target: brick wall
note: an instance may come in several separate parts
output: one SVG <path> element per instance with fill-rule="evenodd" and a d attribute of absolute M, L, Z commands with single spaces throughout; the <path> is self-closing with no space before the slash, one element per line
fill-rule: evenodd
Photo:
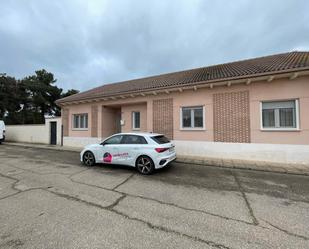
<path fill-rule="evenodd" d="M 170 139 L 173 139 L 173 100 L 174 99 L 170 98 L 168 99 L 164 99 L 154 100 L 153 103 L 153 131 L 157 133 L 161 133 L 165 135 Z"/>
<path fill-rule="evenodd" d="M 238 92 L 230 92 L 214 94 L 213 96 L 214 114 L 214 141 L 219 142 L 229 142 L 250 143 L 250 124 L 249 101 L 249 91 L 240 91 Z"/>
<path fill-rule="evenodd" d="M 62 110 L 62 118 L 63 132 L 63 136 L 68 136 L 69 134 L 69 109 L 65 109 L 67 108 L 63 109 Z"/>
<path fill-rule="evenodd" d="M 92 105 L 91 108 L 91 137 L 98 137 L 98 106 L 96 105 Z"/>

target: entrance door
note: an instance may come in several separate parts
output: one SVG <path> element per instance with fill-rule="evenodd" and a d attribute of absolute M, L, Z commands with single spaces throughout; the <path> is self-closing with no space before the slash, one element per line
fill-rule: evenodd
<path fill-rule="evenodd" d="M 121 122 L 120 124 L 121 120 L 121 113 L 122 112 L 118 111 L 117 110 L 115 119 L 116 123 L 116 133 L 121 133 Z"/>
<path fill-rule="evenodd" d="M 57 122 L 50 122 L 50 144 L 55 145 L 57 144 Z"/>

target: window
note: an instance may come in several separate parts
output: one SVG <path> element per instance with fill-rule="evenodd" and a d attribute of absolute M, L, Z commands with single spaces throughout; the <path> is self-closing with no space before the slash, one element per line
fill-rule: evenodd
<path fill-rule="evenodd" d="M 161 144 L 169 143 L 170 142 L 168 138 L 162 135 L 158 135 L 160 136 L 155 136 L 150 138 L 153 139 L 156 143 Z"/>
<path fill-rule="evenodd" d="M 133 129 L 133 130 L 137 130 L 140 129 L 140 112 L 132 112 L 132 117 L 133 123 L 132 121 Z"/>
<path fill-rule="evenodd" d="M 204 129 L 204 107 L 200 106 L 196 107 L 182 107 L 181 110 L 181 127 L 184 129 Z"/>
<path fill-rule="evenodd" d="M 298 101 L 296 100 L 291 100 L 287 101 L 278 101 L 266 102 L 262 102 L 262 112 L 261 116 L 262 122 L 262 128 L 267 130 L 268 129 L 297 129 L 298 127 Z"/>
<path fill-rule="evenodd" d="M 87 129 L 88 127 L 88 114 L 74 114 L 73 117 L 73 128 L 76 129 Z"/>
<path fill-rule="evenodd" d="M 123 144 L 147 144 L 147 142 L 145 138 L 141 136 L 133 135 L 125 135 L 121 142 Z"/>
<path fill-rule="evenodd" d="M 120 144 L 122 141 L 123 135 L 118 135 L 111 137 L 104 141 L 102 144 L 106 145 L 107 144 L 111 144 L 109 145 L 116 144 Z"/>

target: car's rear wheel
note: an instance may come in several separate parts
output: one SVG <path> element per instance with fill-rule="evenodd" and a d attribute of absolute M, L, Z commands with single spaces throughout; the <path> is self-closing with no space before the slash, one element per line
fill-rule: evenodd
<path fill-rule="evenodd" d="M 95 158 L 94 154 L 90 151 L 86 151 L 83 155 L 83 163 L 87 166 L 93 166 L 95 163 Z"/>
<path fill-rule="evenodd" d="M 136 161 L 136 167 L 139 173 L 146 175 L 149 175 L 153 173 L 154 169 L 155 169 L 154 164 L 151 158 L 147 156 L 140 156 Z"/>

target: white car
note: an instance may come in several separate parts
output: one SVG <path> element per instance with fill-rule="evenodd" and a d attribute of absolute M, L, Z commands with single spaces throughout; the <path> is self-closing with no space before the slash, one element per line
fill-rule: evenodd
<path fill-rule="evenodd" d="M 4 140 L 5 142 L 5 126 L 4 121 L 0 120 L 0 145 Z"/>
<path fill-rule="evenodd" d="M 90 166 L 94 165 L 96 163 L 101 163 L 122 165 L 126 165 L 134 167 L 142 174 L 151 174 L 156 169 L 162 168 L 167 165 L 176 158 L 175 146 L 162 134 L 148 133 L 121 133 L 110 136 L 100 144 L 94 144 L 86 146 L 80 155 L 81 160 L 85 165 Z"/>

